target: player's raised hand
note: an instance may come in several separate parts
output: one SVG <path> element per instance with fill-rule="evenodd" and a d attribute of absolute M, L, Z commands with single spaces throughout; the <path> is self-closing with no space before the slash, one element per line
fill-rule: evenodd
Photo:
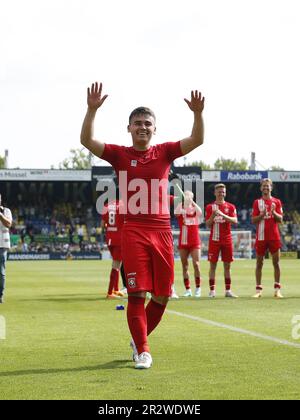
<path fill-rule="evenodd" d="M 191 91 L 191 98 L 190 100 L 186 99 L 184 99 L 185 101 L 188 105 L 191 110 L 191 111 L 195 112 L 202 113 L 202 112 L 204 108 L 204 103 L 205 99 L 206 98 L 202 97 L 201 92 L 198 92 L 196 89 L 195 91 Z"/>
<path fill-rule="evenodd" d="M 103 95 L 102 97 L 102 83 L 94 82 L 91 87 L 87 89 L 87 103 L 89 108 L 95 110 L 97 110 L 103 103 L 108 96 L 109 95 Z"/>

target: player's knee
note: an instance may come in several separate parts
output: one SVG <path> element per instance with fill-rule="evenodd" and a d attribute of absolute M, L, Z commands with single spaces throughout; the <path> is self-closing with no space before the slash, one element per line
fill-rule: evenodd
<path fill-rule="evenodd" d="M 194 270 L 199 271 L 200 267 L 200 266 L 199 262 L 194 262 L 193 264 Z"/>
<path fill-rule="evenodd" d="M 169 297 L 163 296 L 158 296 L 152 295 L 152 300 L 153 300 L 157 303 L 161 305 L 167 305 L 168 301 L 169 301 Z"/>
<path fill-rule="evenodd" d="M 257 270 L 258 269 L 262 269 L 264 262 L 263 260 L 259 259 L 258 259 L 256 263 Z"/>

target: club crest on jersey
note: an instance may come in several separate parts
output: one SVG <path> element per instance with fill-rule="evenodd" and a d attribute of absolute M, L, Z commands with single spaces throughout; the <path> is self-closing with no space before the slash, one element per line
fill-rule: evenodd
<path fill-rule="evenodd" d="M 131 165 L 132 167 L 136 167 L 137 165 L 137 160 L 131 160 Z"/>
<path fill-rule="evenodd" d="M 131 277 L 137 274 L 135 272 L 133 273 L 129 273 L 128 276 L 128 287 L 131 288 L 135 288 L 136 286 L 136 281 L 135 277 Z"/>
<path fill-rule="evenodd" d="M 135 278 L 129 278 L 128 280 L 128 284 L 129 288 L 135 288 L 136 286 Z"/>

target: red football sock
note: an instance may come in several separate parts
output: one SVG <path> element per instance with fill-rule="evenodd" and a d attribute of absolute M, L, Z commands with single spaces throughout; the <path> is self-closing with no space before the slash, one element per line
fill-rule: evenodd
<path fill-rule="evenodd" d="M 196 277 L 195 280 L 196 288 L 202 287 L 201 286 L 201 281 L 200 277 Z"/>
<path fill-rule="evenodd" d="M 190 283 L 189 278 L 184 278 L 184 283 L 185 287 L 187 290 L 190 289 Z"/>
<path fill-rule="evenodd" d="M 112 271 L 111 275 L 113 275 L 114 279 L 114 283 L 113 290 L 115 291 L 119 291 L 119 270 L 117 269 L 112 269 Z"/>
<path fill-rule="evenodd" d="M 275 290 L 280 290 L 281 288 L 281 284 L 276 282 L 275 281 L 274 286 Z"/>
<path fill-rule="evenodd" d="M 143 352 L 149 352 L 149 347 L 147 341 L 147 320 L 145 308 L 145 298 L 138 297 L 134 296 L 128 296 L 127 317 L 128 324 L 131 335 L 137 348 L 139 354 Z"/>
<path fill-rule="evenodd" d="M 209 282 L 210 290 L 213 291 L 215 290 L 215 279 L 210 279 Z"/>
<path fill-rule="evenodd" d="M 164 312 L 166 308 L 166 305 L 163 305 L 158 303 L 151 299 L 146 307 L 147 325 L 147 335 L 148 335 L 154 330 L 161 320 Z"/>
<path fill-rule="evenodd" d="M 262 291 L 263 289 L 264 288 L 260 285 L 257 285 L 256 287 L 256 291 Z"/>
<path fill-rule="evenodd" d="M 226 291 L 230 290 L 231 288 L 231 278 L 229 277 L 230 278 L 225 278 L 225 287 Z"/>
<path fill-rule="evenodd" d="M 116 278 L 118 282 L 118 278 L 119 274 L 118 270 L 112 269 L 111 268 L 110 279 L 108 290 L 108 294 L 112 294 L 113 290 L 117 290 L 115 288 Z"/>

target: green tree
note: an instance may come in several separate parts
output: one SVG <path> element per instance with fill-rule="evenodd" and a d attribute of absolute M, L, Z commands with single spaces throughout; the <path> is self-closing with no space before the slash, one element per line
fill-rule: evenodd
<path fill-rule="evenodd" d="M 284 168 L 281 167 L 277 165 L 274 165 L 270 167 L 269 170 L 276 171 L 284 171 Z"/>
<path fill-rule="evenodd" d="M 213 169 L 210 164 L 208 164 L 202 161 L 196 161 L 189 164 L 192 166 L 197 166 L 201 168 L 203 170 L 209 170 Z"/>
<path fill-rule="evenodd" d="M 5 158 L 1 156 L 0 157 L 0 169 L 4 169 L 5 167 Z"/>
<path fill-rule="evenodd" d="M 71 149 L 70 151 L 71 155 L 70 157 L 65 159 L 59 164 L 59 168 L 62 169 L 90 169 L 91 167 L 91 155 L 88 151 L 87 153 L 82 149 Z"/>
<path fill-rule="evenodd" d="M 249 169 L 247 160 L 243 159 L 239 161 L 230 159 L 225 159 L 224 157 L 220 157 L 222 158 L 217 159 L 214 165 L 214 169 L 219 170 L 247 170 Z"/>

